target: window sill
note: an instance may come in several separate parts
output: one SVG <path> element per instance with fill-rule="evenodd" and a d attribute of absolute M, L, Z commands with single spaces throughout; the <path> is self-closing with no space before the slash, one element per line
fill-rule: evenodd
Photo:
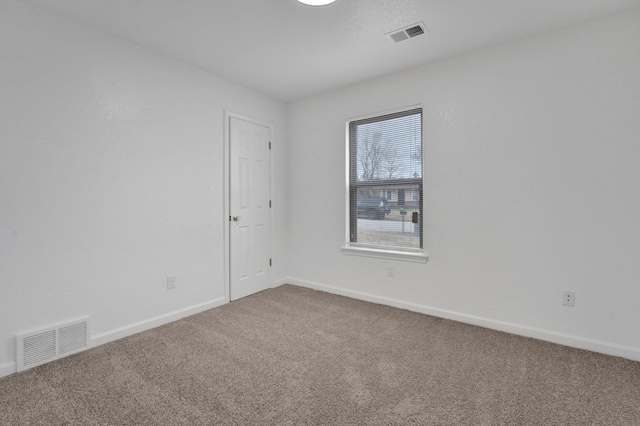
<path fill-rule="evenodd" d="M 427 263 L 428 259 L 428 254 L 421 252 L 409 252 L 389 250 L 352 246 L 347 245 L 347 246 L 342 247 L 341 252 L 347 255 L 359 256 L 376 258 L 402 261 L 420 263 Z"/>

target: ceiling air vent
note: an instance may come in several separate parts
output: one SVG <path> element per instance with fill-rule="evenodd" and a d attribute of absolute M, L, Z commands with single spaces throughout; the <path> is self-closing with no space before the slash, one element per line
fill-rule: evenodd
<path fill-rule="evenodd" d="M 396 43 L 411 38 L 424 34 L 428 32 L 426 26 L 421 22 L 409 26 L 399 30 L 397 30 L 387 34 L 386 35 L 390 38 Z"/>

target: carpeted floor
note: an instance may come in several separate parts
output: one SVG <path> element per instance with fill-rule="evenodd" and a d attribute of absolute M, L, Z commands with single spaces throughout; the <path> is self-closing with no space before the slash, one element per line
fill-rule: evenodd
<path fill-rule="evenodd" d="M 242 300 L 0 380 L 0 424 L 8 425 L 423 425 L 640 425 L 640 363 L 597 354 L 293 286 L 285 285 Z"/>

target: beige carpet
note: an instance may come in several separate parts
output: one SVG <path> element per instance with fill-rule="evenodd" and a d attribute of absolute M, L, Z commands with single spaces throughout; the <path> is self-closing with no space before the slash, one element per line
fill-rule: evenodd
<path fill-rule="evenodd" d="M 227 305 L 0 380 L 0 425 L 13 425 L 343 425 L 640 425 L 640 363 L 583 351 L 302 288 L 285 285 Z"/>

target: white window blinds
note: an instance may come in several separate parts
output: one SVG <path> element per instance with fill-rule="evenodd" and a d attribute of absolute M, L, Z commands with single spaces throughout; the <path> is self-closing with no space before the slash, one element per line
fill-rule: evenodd
<path fill-rule="evenodd" d="M 418 108 L 395 113 L 349 122 L 349 207 L 349 245 L 397 250 L 420 251 L 423 246 L 422 224 L 423 214 L 422 108 Z"/>

